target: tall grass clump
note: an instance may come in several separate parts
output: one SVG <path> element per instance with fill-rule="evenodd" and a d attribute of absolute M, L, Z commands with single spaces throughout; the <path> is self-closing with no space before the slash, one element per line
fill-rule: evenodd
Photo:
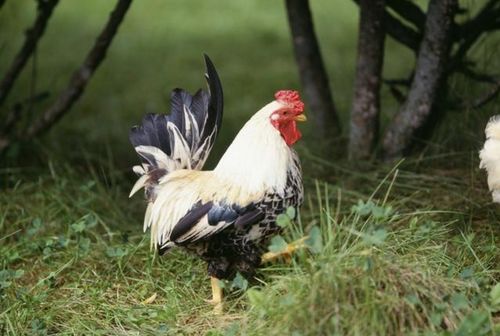
<path fill-rule="evenodd" d="M 307 212 L 303 218 L 305 229 L 309 234 L 309 253 L 303 253 L 294 263 L 277 274 L 275 269 L 266 273 L 265 285 L 251 288 L 247 293 L 249 304 L 249 320 L 243 330 L 245 334 L 284 335 L 401 335 L 426 333 L 442 335 L 489 335 L 494 333 L 494 291 L 500 291 L 500 286 L 492 287 L 498 278 L 498 265 L 486 257 L 484 263 L 477 261 L 482 267 L 475 268 L 471 266 L 472 260 L 458 257 L 461 249 L 474 249 L 464 234 L 455 233 L 455 220 L 437 222 L 433 218 L 433 212 L 417 211 L 406 212 L 398 207 L 398 201 L 388 202 L 389 193 L 393 183 L 389 183 L 388 192 L 379 199 L 372 198 L 358 201 L 346 214 L 341 214 L 344 207 L 339 189 L 334 203 L 330 187 L 317 184 L 315 197 L 311 197 Z M 288 240 L 297 239 L 303 231 L 297 228 Z"/>

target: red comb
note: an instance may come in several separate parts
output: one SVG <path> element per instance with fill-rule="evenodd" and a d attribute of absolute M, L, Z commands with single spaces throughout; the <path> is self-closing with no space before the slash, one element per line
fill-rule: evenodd
<path fill-rule="evenodd" d="M 301 100 L 298 91 L 290 90 L 280 90 L 275 93 L 275 99 L 280 102 L 284 103 L 291 106 L 294 111 L 295 112 L 299 114 L 303 112 L 304 108 L 304 104 Z"/>

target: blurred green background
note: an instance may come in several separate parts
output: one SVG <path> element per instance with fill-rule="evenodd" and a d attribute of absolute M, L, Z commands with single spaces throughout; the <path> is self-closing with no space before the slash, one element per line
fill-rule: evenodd
<path fill-rule="evenodd" d="M 112 153 L 118 165 L 123 168 L 135 158 L 127 138 L 128 129 L 139 122 L 145 112 L 169 112 L 169 91 L 178 86 L 192 91 L 204 86 L 202 52 L 209 54 L 217 67 L 225 90 L 225 114 L 222 133 L 218 141 L 211 161 L 217 160 L 246 119 L 271 99 L 276 90 L 286 88 L 300 88 L 283 1 L 255 0 L 248 1 L 142 0 L 133 3 L 111 46 L 105 59 L 90 82 L 84 94 L 73 108 L 43 141 L 43 148 L 48 150 L 42 155 L 59 155 L 66 159 L 80 155 L 82 150 L 99 155 L 105 150 Z M 64 0 L 56 8 L 36 52 L 36 58 L 27 65 L 8 98 L 6 106 L 28 98 L 33 84 L 37 91 L 49 91 L 52 96 L 34 107 L 30 113 L 35 114 L 47 107 L 66 85 L 72 72 L 80 65 L 106 21 L 116 2 L 98 0 L 74 1 Z M 356 53 L 358 10 L 353 1 L 312 0 L 311 4 L 316 30 L 337 106 L 347 135 Z M 23 31 L 31 25 L 36 14 L 36 3 L 30 0 L 6 1 L 0 13 L 0 73 L 4 73 L 23 41 Z M 464 143 L 473 148 L 479 146 L 477 133 L 481 132 L 488 117 L 494 113 L 494 103 L 478 111 L 460 111 L 452 113 L 433 138 L 431 147 L 449 146 L 445 150 L 463 148 Z M 388 37 L 383 73 L 385 78 L 404 78 L 414 66 L 414 55 Z M 473 59 L 479 63 L 479 68 L 490 74 L 500 67 L 498 48 L 499 33 L 483 38 L 472 51 Z M 483 86 L 468 82 L 462 78 L 453 78 L 451 82 L 451 97 L 474 97 L 485 90 Z M 386 121 L 396 112 L 398 105 L 384 84 L 382 91 L 382 122 Z M 314 148 L 318 139 L 310 138 L 312 123 L 306 123 L 304 142 L 306 147 Z M 461 4 L 473 9 L 469 16 L 486 1 L 464 0 Z"/>
<path fill-rule="evenodd" d="M 212 161 L 218 157 L 245 121 L 262 106 L 271 100 L 275 91 L 284 88 L 300 88 L 283 1 L 254 0 L 250 1 L 142 0 L 133 3 L 110 48 L 107 57 L 95 74 L 81 99 L 44 140 L 49 155 L 59 153 L 67 159 L 83 150 L 97 154 L 110 147 L 117 162 L 122 167 L 134 160 L 134 153 L 127 140 L 128 129 L 139 122 L 145 112 L 167 112 L 169 108 L 169 91 L 178 86 L 192 91 L 204 86 L 202 52 L 208 53 L 216 65 L 223 83 L 225 94 L 225 113 L 222 135 L 218 141 Z M 66 85 L 72 72 L 82 61 L 104 24 L 115 2 L 98 0 L 70 1 L 65 0 L 57 6 L 37 50 L 35 62 L 27 65 L 7 101 L 11 104 L 29 97 L 34 65 L 36 70 L 35 84 L 38 91 L 48 90 L 52 96 L 35 107 L 32 113 L 43 110 Z M 350 1 L 312 0 L 311 4 L 317 33 L 334 94 L 334 99 L 346 127 L 350 107 L 356 50 L 358 13 L 356 5 Z M 0 13 L 0 73 L 4 72 L 23 41 L 22 32 L 30 25 L 36 14 L 35 2 L 27 0 L 6 2 Z M 413 64 L 413 57 L 407 50 L 388 39 L 384 74 L 389 77 L 405 76 Z M 397 106 L 385 87 L 383 93 L 385 115 L 391 115 Z M 305 126 L 306 144 L 312 125 Z"/>
<path fill-rule="evenodd" d="M 300 88 L 283 1 L 253 0 L 249 1 L 141 0 L 133 3 L 111 46 L 105 59 L 90 82 L 84 94 L 73 108 L 43 141 L 43 148 L 47 150 L 43 155 L 56 155 L 68 159 L 81 154 L 81 150 L 99 155 L 105 150 L 113 153 L 115 162 L 124 169 L 135 158 L 127 137 L 128 129 L 139 122 L 145 112 L 169 112 L 169 91 L 177 86 L 193 91 L 204 86 L 202 52 L 209 54 L 216 65 L 223 83 L 225 94 L 225 114 L 222 133 L 216 145 L 211 161 L 217 160 L 246 119 L 273 98 L 275 90 L 286 88 Z M 46 108 L 66 85 L 72 72 L 80 65 L 106 21 L 116 2 L 99 0 L 67 1 L 59 2 L 37 49 L 36 58 L 27 65 L 8 98 L 6 106 L 28 98 L 33 84 L 37 91 L 49 91 L 51 96 L 30 111 L 34 114 Z M 312 0 L 311 5 L 316 29 L 335 101 L 343 123 L 345 136 L 347 131 L 356 55 L 358 10 L 353 1 Z M 36 14 L 36 6 L 34 0 L 6 1 L 0 13 L 0 74 L 5 71 L 23 41 L 23 31 L 31 25 Z M 493 103 L 479 111 L 460 111 L 452 113 L 433 138 L 431 148 L 462 149 L 465 142 L 471 148 L 479 146 L 477 133 L 481 132 L 488 117 L 494 113 Z M 404 78 L 414 66 L 414 55 L 388 37 L 383 73 L 385 78 Z M 479 63 L 479 69 L 489 73 L 500 67 L 498 48 L 499 33 L 482 40 L 472 51 L 473 59 Z M 451 80 L 451 97 L 474 97 L 486 88 L 458 77 Z M 382 91 L 382 122 L 386 121 L 397 111 L 398 105 L 384 84 Z M 304 143 L 307 148 L 317 147 L 316 138 L 307 136 L 313 131 L 313 123 L 306 123 Z M 461 4 L 473 9 L 470 15 L 486 1 L 465 0 Z"/>

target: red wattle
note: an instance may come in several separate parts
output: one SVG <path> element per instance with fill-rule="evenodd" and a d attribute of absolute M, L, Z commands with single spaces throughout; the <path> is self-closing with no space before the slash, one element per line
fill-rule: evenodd
<path fill-rule="evenodd" d="M 298 129 L 296 123 L 296 121 L 292 120 L 291 121 L 283 122 L 284 123 L 279 123 L 278 127 L 277 127 L 286 143 L 289 146 L 291 146 L 298 141 L 301 137 L 301 133 Z"/>

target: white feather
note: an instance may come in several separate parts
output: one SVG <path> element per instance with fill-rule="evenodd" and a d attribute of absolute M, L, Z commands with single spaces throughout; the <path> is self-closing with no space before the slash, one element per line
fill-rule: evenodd
<path fill-rule="evenodd" d="M 206 148 L 208 147 L 211 141 L 212 136 L 217 133 L 212 133 L 209 137 L 208 135 L 202 145 L 200 145 L 197 151 L 192 155 L 192 159 L 194 162 L 198 162 L 198 164 L 192 169 L 198 170 L 202 168 L 207 158 L 210 151 L 210 150 Z"/>
<path fill-rule="evenodd" d="M 175 151 L 171 155 L 172 159 L 178 162 L 177 169 L 188 168 L 186 169 L 191 169 L 191 156 L 190 149 L 188 144 L 183 137 L 176 125 L 168 121 L 167 128 L 171 135 L 174 143 L 170 146 Z"/>
<path fill-rule="evenodd" d="M 183 105 L 183 109 L 185 125 L 184 126 L 186 131 L 186 135 L 187 137 L 191 137 L 192 132 L 191 130 L 192 124 L 192 120 L 190 117 L 192 114 L 188 107 L 185 105 Z"/>
<path fill-rule="evenodd" d="M 286 182 L 287 170 L 291 163 L 292 152 L 281 136 L 279 132 L 270 122 L 270 117 L 273 112 L 282 107 L 280 103 L 273 101 L 258 112 L 245 124 L 223 156 L 214 170 L 216 175 L 230 184 L 238 185 L 249 193 L 260 194 L 273 189 L 277 192 L 283 192 Z"/>
<path fill-rule="evenodd" d="M 491 118 L 487 125 L 485 130 L 486 136 L 486 140 L 482 149 L 479 154 L 481 160 L 480 163 L 480 168 L 486 169 L 488 177 L 488 185 L 489 189 L 492 193 L 493 201 L 499 203 L 500 203 L 500 116 L 496 116 Z"/>
<path fill-rule="evenodd" d="M 215 225 L 208 225 L 208 216 L 205 215 L 191 230 L 176 240 L 177 243 L 181 243 L 187 240 L 191 239 L 196 240 L 213 234 L 218 232 L 226 227 L 231 224 L 223 221 Z"/>
<path fill-rule="evenodd" d="M 150 177 L 146 174 L 144 175 L 143 175 L 137 180 L 132 189 L 129 195 L 129 198 L 133 196 L 137 191 L 144 187 L 146 180 Z"/>
<path fill-rule="evenodd" d="M 139 175 L 144 175 L 146 172 L 146 168 L 145 170 L 144 166 L 140 165 L 137 165 L 132 167 L 133 172 Z"/>
<path fill-rule="evenodd" d="M 173 228 L 177 223 L 191 208 L 199 199 L 199 196 L 193 188 L 193 183 L 190 183 L 188 179 L 183 178 L 189 173 L 195 173 L 195 171 L 179 170 L 168 175 L 162 180 L 158 186 L 157 196 L 155 200 L 151 205 L 151 213 L 148 221 L 145 227 L 151 227 L 151 236 L 154 243 L 162 245 L 168 242 Z"/>
<path fill-rule="evenodd" d="M 143 229 L 144 233 L 146 231 L 150 222 L 152 203 L 148 203 L 145 214 L 144 218 Z"/>
<path fill-rule="evenodd" d="M 146 157 L 149 155 L 154 157 L 158 167 L 161 168 L 169 170 L 172 166 L 171 160 L 163 151 L 156 147 L 152 146 L 149 146 L 141 145 L 134 148 L 139 155 Z"/>

